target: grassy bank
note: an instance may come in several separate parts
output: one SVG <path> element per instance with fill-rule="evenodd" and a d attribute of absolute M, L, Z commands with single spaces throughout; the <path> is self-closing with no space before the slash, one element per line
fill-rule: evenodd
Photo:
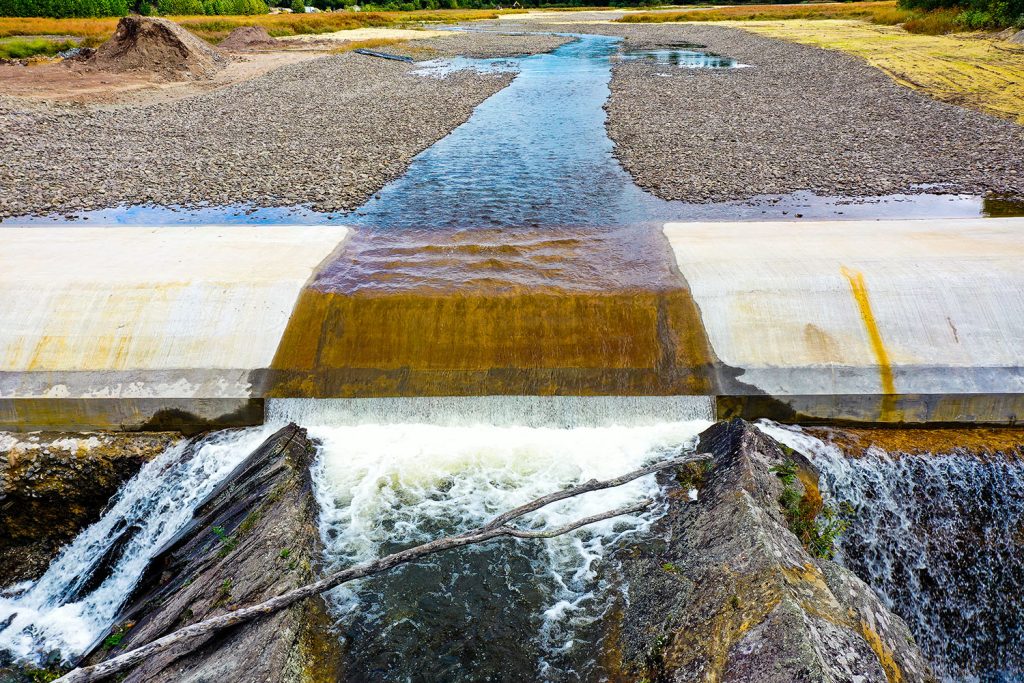
<path fill-rule="evenodd" d="M 956 8 L 940 9 L 929 11 L 902 8 L 893 0 L 870 2 L 826 3 L 795 5 L 757 5 L 735 6 L 675 12 L 648 12 L 629 14 L 617 20 L 623 23 L 703 22 L 724 21 L 817 20 L 833 20 L 838 19 L 859 20 L 884 26 L 901 25 L 907 32 L 929 35 L 937 35 L 977 28 L 970 14 Z"/>
<path fill-rule="evenodd" d="M 52 56 L 61 51 L 76 47 L 77 42 L 72 40 L 55 40 L 43 38 L 9 38 L 0 40 L 0 59 L 23 59 L 38 56 Z"/>
<path fill-rule="evenodd" d="M 450 24 L 468 21 L 497 18 L 500 14 L 515 13 L 524 10 L 423 10 L 407 12 L 347 12 L 308 14 L 249 15 L 208 17 L 204 16 L 170 17 L 201 37 L 213 42 L 220 40 L 236 27 L 256 25 L 265 27 L 271 35 L 278 37 L 295 35 L 327 33 L 342 30 L 370 27 L 395 27 L 425 22 Z M 72 18 L 66 19 L 15 17 L 2 17 L 0 21 L 0 38 L 15 36 L 67 35 L 83 39 L 83 45 L 94 46 L 111 37 L 116 27 L 119 18 L 87 19 Z"/>
<path fill-rule="evenodd" d="M 911 34 L 896 26 L 881 26 L 852 20 L 789 20 L 785 21 L 759 21 L 723 22 L 758 34 L 828 49 L 841 50 L 858 56 L 885 72 L 901 84 L 924 91 L 938 99 L 959 104 L 1024 123 L 1024 47 L 994 40 L 980 34 L 931 35 Z"/>

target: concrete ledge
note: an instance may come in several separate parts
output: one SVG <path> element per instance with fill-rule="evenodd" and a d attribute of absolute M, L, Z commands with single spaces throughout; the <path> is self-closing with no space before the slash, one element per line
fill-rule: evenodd
<path fill-rule="evenodd" d="M 249 398 L 252 390 L 247 372 L 270 366 L 301 290 L 320 264 L 336 252 L 348 233 L 345 227 L 273 226 L 207 226 L 136 228 L 102 227 L 4 228 L 0 272 L 0 398 Z"/>
<path fill-rule="evenodd" d="M 25 399 L 0 399 L 0 431 L 88 431 L 92 430 L 115 431 L 179 431 L 188 435 L 208 430 L 258 425 L 264 422 L 264 401 L 260 399 L 176 399 L 162 398 L 62 399 L 29 398 Z"/>
<path fill-rule="evenodd" d="M 896 397 L 949 397 L 977 407 L 986 402 L 973 396 L 1011 396 L 1024 393 L 1024 219 L 934 220 L 667 224 L 664 229 L 679 267 L 690 288 L 713 352 L 726 370 L 717 392 L 722 395 L 767 395 L 802 410 L 800 397 L 822 397 L 802 402 L 809 409 L 812 403 L 833 405 L 821 415 L 864 413 L 866 404 L 879 403 L 879 412 L 865 411 L 880 421 L 900 421 L 913 415 L 901 413 Z M 963 413 L 983 420 L 1004 421 L 1016 413 L 1018 403 L 1001 399 L 989 409 L 964 408 Z M 913 410 L 914 419 L 926 419 L 933 409 Z M 849 396 L 848 410 L 835 402 Z M 875 397 L 860 403 L 859 396 Z"/>

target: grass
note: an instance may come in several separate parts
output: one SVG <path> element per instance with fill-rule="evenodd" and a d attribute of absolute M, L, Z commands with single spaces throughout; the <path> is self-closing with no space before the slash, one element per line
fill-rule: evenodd
<path fill-rule="evenodd" d="M 835 546 L 839 538 L 849 527 L 849 521 L 845 517 L 853 511 L 846 511 L 841 515 L 831 506 L 823 504 L 815 483 L 809 478 L 801 478 L 797 464 L 791 459 L 787 458 L 782 464 L 772 467 L 771 471 L 782 481 L 783 488 L 779 501 L 790 529 L 799 539 L 809 553 L 814 557 L 821 559 L 833 559 L 835 552 Z M 802 494 L 794 485 L 800 477 L 805 490 Z"/>
<path fill-rule="evenodd" d="M 873 21 L 879 19 L 878 23 L 899 23 L 909 17 L 909 13 L 896 7 L 896 0 L 886 0 L 874 2 L 832 3 L 789 5 L 759 5 L 733 6 L 674 12 L 647 12 L 627 14 L 616 21 L 624 23 L 648 23 L 729 21 L 812 19 L 859 19 Z"/>
<path fill-rule="evenodd" d="M 210 17 L 204 16 L 169 17 L 197 35 L 211 42 L 217 42 L 227 36 L 233 29 L 243 26 L 262 26 L 274 37 L 327 33 L 342 30 L 363 28 L 408 26 L 424 23 L 450 24 L 477 20 L 494 19 L 503 14 L 524 12 L 526 10 L 420 10 L 409 12 L 334 12 L 330 13 L 223 16 Z M 69 35 L 81 38 L 84 46 L 96 46 L 112 36 L 119 18 L 87 19 L 69 19 L 2 17 L 0 21 L 0 38 L 14 36 Z"/>
<path fill-rule="evenodd" d="M 920 90 L 938 99 L 976 109 L 1024 124 L 1024 46 L 992 40 L 984 34 L 921 35 L 911 34 L 896 26 L 880 26 L 857 21 L 795 21 L 736 22 L 735 26 L 766 36 L 853 54 L 880 69 L 900 84 Z"/>
<path fill-rule="evenodd" d="M 959 9 L 939 9 L 931 11 L 910 10 L 899 8 L 894 0 L 835 3 L 819 3 L 796 5 L 756 5 L 723 7 L 694 11 L 670 12 L 647 12 L 626 15 L 616 21 L 626 23 L 703 22 L 732 21 L 819 20 L 858 20 L 885 26 L 901 25 L 908 33 L 939 35 L 960 32 L 974 27 L 974 22 L 965 20 L 969 15 Z"/>
<path fill-rule="evenodd" d="M 0 59 L 23 59 L 38 56 L 53 56 L 58 52 L 76 47 L 76 41 L 70 40 L 64 40 L 56 41 L 43 38 L 12 38 L 10 39 L 0 39 Z"/>

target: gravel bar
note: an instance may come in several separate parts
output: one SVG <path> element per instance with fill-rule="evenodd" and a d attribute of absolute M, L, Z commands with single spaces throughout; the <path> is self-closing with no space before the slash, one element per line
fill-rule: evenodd
<path fill-rule="evenodd" d="M 626 36 L 626 47 L 645 48 L 687 41 L 707 46 L 709 52 L 730 56 L 753 67 L 725 71 L 685 69 L 626 61 L 614 67 L 607 128 L 615 144 L 615 153 L 639 185 L 664 198 L 697 202 L 723 201 L 806 190 L 822 195 L 867 196 L 918 192 L 1024 194 L 1024 126 L 936 100 L 892 81 L 883 72 L 850 55 L 763 37 L 727 27 L 696 25 L 591 25 L 586 31 Z"/>
<path fill-rule="evenodd" d="M 402 174 L 414 156 L 469 118 L 475 106 L 511 82 L 512 74 L 463 71 L 441 78 L 412 75 L 413 64 L 347 53 L 280 68 L 255 79 L 191 98 L 152 105 L 106 109 L 48 106 L 0 97 L 0 145 L 4 150 L 4 162 L 0 167 L 0 218 L 20 215 L 62 213 L 139 204 L 195 206 L 244 203 L 256 206 L 287 206 L 307 204 L 320 211 L 348 211 L 360 205 L 388 182 Z M 505 36 L 497 56 L 544 51 L 558 45 L 550 40 Z M 458 38 L 467 53 L 484 55 L 496 42 L 492 36 L 469 34 Z M 438 53 L 450 53 L 452 39 L 441 38 Z"/>

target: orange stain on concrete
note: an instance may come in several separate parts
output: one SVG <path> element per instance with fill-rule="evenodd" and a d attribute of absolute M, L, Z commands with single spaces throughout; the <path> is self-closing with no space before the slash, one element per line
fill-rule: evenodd
<path fill-rule="evenodd" d="M 863 273 L 842 267 L 841 271 L 849 282 L 854 299 L 857 304 L 862 321 L 878 365 L 883 398 L 881 410 L 884 421 L 895 421 L 889 418 L 894 417 L 896 396 L 896 390 L 891 362 L 883 340 L 872 308 L 866 283 Z"/>

